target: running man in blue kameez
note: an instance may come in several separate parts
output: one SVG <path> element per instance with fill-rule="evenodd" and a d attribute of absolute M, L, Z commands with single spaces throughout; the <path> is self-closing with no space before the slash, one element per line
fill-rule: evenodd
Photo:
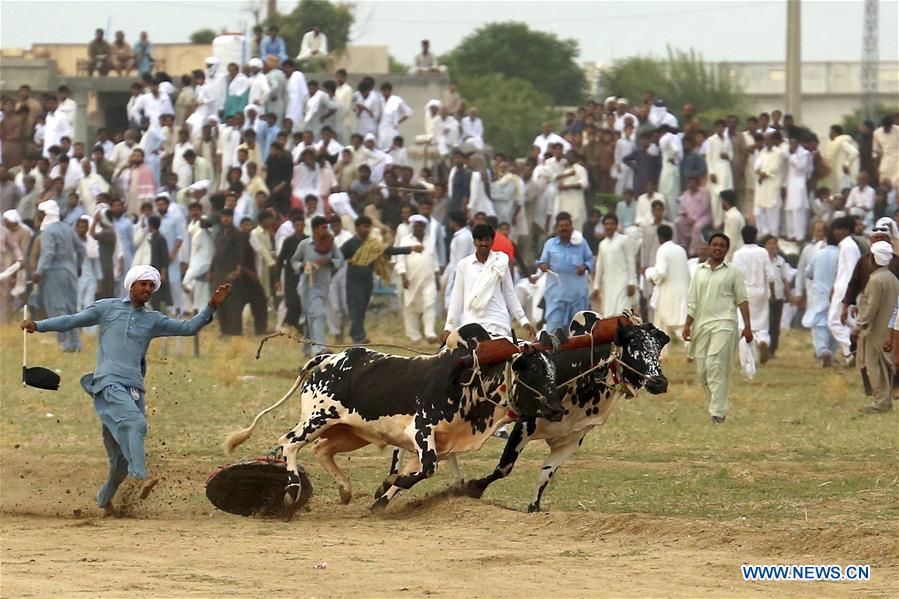
<path fill-rule="evenodd" d="M 95 410 L 102 424 L 102 436 L 109 460 L 109 476 L 97 495 L 97 503 L 108 516 L 116 514 L 112 501 L 118 488 L 128 475 L 142 481 L 139 497 L 144 500 L 158 481 L 147 474 L 144 442 L 147 430 L 145 398 L 146 353 L 152 338 L 169 336 L 192 336 L 212 321 L 214 311 L 230 292 L 230 285 L 220 285 L 208 305 L 191 320 L 172 319 L 146 305 L 160 284 L 160 274 L 153 266 L 140 265 L 130 268 L 123 283 L 130 296 L 126 299 L 117 298 L 101 299 L 77 314 L 59 316 L 36 322 L 24 320 L 21 327 L 28 332 L 62 332 L 84 327 L 99 325 L 99 336 L 96 370 L 82 377 L 81 385 L 93 399 Z"/>

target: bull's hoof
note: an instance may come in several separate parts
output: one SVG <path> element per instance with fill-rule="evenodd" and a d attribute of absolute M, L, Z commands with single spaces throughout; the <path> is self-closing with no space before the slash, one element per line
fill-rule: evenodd
<path fill-rule="evenodd" d="M 375 492 L 373 498 L 377 499 L 383 496 L 395 483 L 399 475 L 395 473 L 388 476 Z"/>
<path fill-rule="evenodd" d="M 341 503 L 345 505 L 349 504 L 352 498 L 352 493 L 350 488 L 346 488 L 340 487 L 338 490 Z"/>
<path fill-rule="evenodd" d="M 533 503 L 528 505 L 528 510 L 527 508 L 528 513 L 537 513 L 541 512 L 541 508 L 539 504 L 537 503 Z"/>
<path fill-rule="evenodd" d="M 389 501 L 387 497 L 382 495 L 370 506 L 370 510 L 372 514 L 378 514 L 383 513 L 387 506 Z"/>
<path fill-rule="evenodd" d="M 479 479 L 478 480 L 470 481 L 463 484 L 460 488 L 463 493 L 470 498 L 479 499 L 482 497 L 488 485 Z"/>

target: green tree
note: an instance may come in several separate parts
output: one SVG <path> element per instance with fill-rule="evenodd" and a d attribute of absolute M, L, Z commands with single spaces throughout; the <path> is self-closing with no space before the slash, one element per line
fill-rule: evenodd
<path fill-rule="evenodd" d="M 469 107 L 476 106 L 485 125 L 485 137 L 495 150 L 513 156 L 525 156 L 529 153 L 533 136 L 539 131 L 541 123 L 548 119 L 549 112 L 548 108 L 552 103 L 551 96 L 538 90 L 530 81 L 518 78 L 511 78 L 496 74 L 458 79 L 459 91 L 466 100 Z"/>
<path fill-rule="evenodd" d="M 391 74 L 403 75 L 408 74 L 409 70 L 409 66 L 396 59 L 393 55 L 388 55 L 389 62 L 388 71 Z"/>
<path fill-rule="evenodd" d="M 327 35 L 329 52 L 340 53 L 345 49 L 348 41 L 350 29 L 354 21 L 353 5 L 346 3 L 333 3 L 326 0 L 301 0 L 289 14 L 278 14 L 262 23 L 264 27 L 273 24 L 279 26 L 279 34 L 284 38 L 289 58 L 298 55 L 303 35 L 312 29 L 314 25 L 320 25 L 321 31 Z"/>
<path fill-rule="evenodd" d="M 190 42 L 194 44 L 211 44 L 216 36 L 218 35 L 217 32 L 209 28 L 205 28 L 193 32 L 190 36 Z"/>
<path fill-rule="evenodd" d="M 694 103 L 697 115 L 704 125 L 710 125 L 713 120 L 731 113 L 740 114 L 745 110 L 746 102 L 744 92 L 740 83 L 731 79 L 724 68 L 718 69 L 708 64 L 694 51 L 673 50 L 669 46 L 667 59 L 643 56 L 631 57 L 617 62 L 602 72 L 601 85 L 604 95 L 626 96 L 632 103 L 639 103 L 645 91 L 652 90 L 657 98 L 665 99 L 669 112 L 679 114 L 683 104 Z"/>
<path fill-rule="evenodd" d="M 858 108 L 850 114 L 845 114 L 842 118 L 841 125 L 846 133 L 856 137 L 859 132 L 860 124 L 866 119 L 862 116 L 863 108 Z M 884 116 L 893 115 L 899 113 L 899 106 L 881 103 L 877 103 L 874 108 L 875 118 L 872 119 L 876 128 L 880 126 L 880 121 Z"/>
<path fill-rule="evenodd" d="M 576 105 L 583 101 L 586 84 L 584 73 L 576 61 L 579 51 L 578 43 L 571 39 L 561 39 L 553 34 L 531 30 L 525 23 L 505 22 L 485 25 L 466 37 L 448 54 L 441 56 L 441 62 L 447 65 L 451 76 L 457 79 L 499 75 L 506 78 L 522 80 L 531 83 L 534 88 L 546 91 L 551 104 Z"/>

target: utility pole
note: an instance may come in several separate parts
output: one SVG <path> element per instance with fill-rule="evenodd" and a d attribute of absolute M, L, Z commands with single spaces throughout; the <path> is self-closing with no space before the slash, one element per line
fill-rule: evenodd
<path fill-rule="evenodd" d="M 801 5 L 800 0 L 787 0 L 787 32 L 786 55 L 786 101 L 785 112 L 793 115 L 796 123 L 801 125 L 801 79 L 802 75 L 801 56 Z"/>
<path fill-rule="evenodd" d="M 267 19 L 271 20 L 277 13 L 277 0 L 267 0 Z"/>
<path fill-rule="evenodd" d="M 877 120 L 875 112 L 876 108 L 875 104 L 878 86 L 879 25 L 878 20 L 878 0 L 865 0 L 864 9 L 863 46 L 861 80 L 863 97 L 863 114 L 865 118 Z"/>

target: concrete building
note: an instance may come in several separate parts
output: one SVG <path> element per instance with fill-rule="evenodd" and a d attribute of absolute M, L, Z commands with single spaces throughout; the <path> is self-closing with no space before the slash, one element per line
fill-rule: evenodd
<path fill-rule="evenodd" d="M 843 116 L 862 107 L 861 62 L 806 62 L 802 64 L 801 104 L 803 124 L 819 133 L 826 132 L 829 126 L 842 120 Z M 740 63 L 722 63 L 718 66 L 728 76 L 742 84 L 754 112 L 771 111 L 775 109 L 784 110 L 785 98 L 785 64 L 781 62 L 760 63 L 756 62 Z M 878 92 L 875 102 L 882 104 L 899 107 L 899 62 L 881 61 L 878 66 Z"/>
<path fill-rule="evenodd" d="M 801 117 L 804 125 L 819 133 L 826 132 L 830 125 L 841 122 L 844 115 L 850 114 L 862 107 L 861 62 L 804 62 L 802 66 L 801 101 Z M 770 112 L 776 109 L 785 111 L 785 62 L 721 62 L 711 64 L 712 68 L 717 68 L 725 76 L 739 83 L 745 91 L 751 113 Z M 899 61 L 881 61 L 878 65 L 878 92 L 875 103 L 899 107 Z M 589 89 L 597 89 L 597 72 L 608 66 L 586 61 L 582 66 L 591 85 Z M 679 111 L 680 107 L 670 107 L 675 111 Z"/>

